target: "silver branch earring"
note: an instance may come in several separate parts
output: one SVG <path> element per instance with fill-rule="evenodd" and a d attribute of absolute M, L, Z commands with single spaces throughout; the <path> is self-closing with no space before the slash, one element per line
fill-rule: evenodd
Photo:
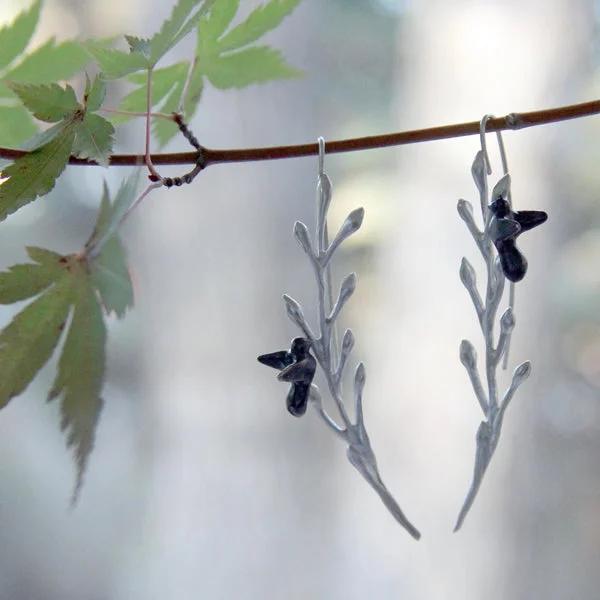
<path fill-rule="evenodd" d="M 466 224 L 484 260 L 487 279 L 484 299 L 477 290 L 475 269 L 464 256 L 460 268 L 460 279 L 467 290 L 474 305 L 483 335 L 485 347 L 485 370 L 486 389 L 482 383 L 477 366 L 477 355 L 473 344 L 467 340 L 462 341 L 460 347 L 460 360 L 467 372 L 485 418 L 480 424 L 476 436 L 476 451 L 473 480 L 458 517 L 454 531 L 460 528 L 474 501 L 499 440 L 503 420 L 507 407 L 519 386 L 530 376 L 531 362 L 525 361 L 515 369 L 510 386 L 500 402 L 496 374 L 497 367 L 503 359 L 506 368 L 511 334 L 515 325 L 514 308 L 514 284 L 523 279 L 527 270 L 527 261 L 516 245 L 516 238 L 522 233 L 539 225 L 547 220 L 547 213 L 540 211 L 516 211 L 511 208 L 510 179 L 501 132 L 496 132 L 504 174 L 495 185 L 489 199 L 488 192 L 488 176 L 492 173 L 486 147 L 486 123 L 493 115 L 487 115 L 482 118 L 480 130 L 481 150 L 476 154 L 471 171 L 479 192 L 483 224 L 482 232 L 475 223 L 472 205 L 463 199 L 458 201 L 458 213 Z M 499 319 L 500 334 L 495 340 L 494 329 L 498 308 L 503 296 L 505 279 L 510 280 L 509 305 Z"/>
<path fill-rule="evenodd" d="M 259 361 L 280 371 L 278 379 L 291 384 L 287 398 L 287 408 L 291 414 L 298 417 L 303 415 L 309 402 L 329 428 L 348 445 L 347 458 L 377 493 L 394 518 L 416 539 L 420 539 L 420 533 L 408 520 L 384 484 L 379 474 L 375 455 L 365 428 L 362 407 L 362 397 L 366 379 L 365 367 L 362 361 L 357 365 L 354 376 L 354 424 L 350 419 L 344 404 L 342 389 L 343 372 L 355 342 L 352 331 L 348 328 L 344 333 L 340 347 L 335 325 L 342 309 L 354 292 L 356 285 L 356 274 L 352 273 L 343 278 L 337 298 L 334 302 L 331 274 L 331 259 L 342 242 L 361 227 L 364 215 L 363 207 L 351 211 L 332 241 L 328 240 L 327 215 L 332 196 L 332 183 L 324 171 L 325 142 L 322 136 L 319 140 L 319 170 L 317 188 L 317 216 L 315 237 L 312 241 L 307 226 L 298 220 L 294 226 L 294 235 L 312 264 L 316 279 L 318 295 L 318 333 L 312 331 L 298 302 L 288 295 L 283 296 L 288 316 L 302 331 L 303 336 L 293 339 L 290 349 L 259 356 Z M 319 389 L 312 381 L 315 374 L 317 362 L 322 369 L 341 422 L 336 422 L 323 406 Z"/>

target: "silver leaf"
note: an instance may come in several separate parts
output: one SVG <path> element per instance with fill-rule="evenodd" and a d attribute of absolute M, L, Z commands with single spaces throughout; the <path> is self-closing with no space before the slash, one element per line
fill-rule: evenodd
<path fill-rule="evenodd" d="M 485 163 L 483 153 L 482 151 L 478 151 L 472 164 L 471 171 L 474 181 L 481 194 L 485 188 L 486 175 L 485 170 Z"/>
<path fill-rule="evenodd" d="M 508 307 L 501 316 L 500 323 L 501 332 L 505 334 L 510 334 L 515 326 L 515 320 L 513 311 L 511 307 Z"/>
<path fill-rule="evenodd" d="M 314 255 L 307 226 L 301 221 L 296 221 L 294 228 L 294 234 L 297 240 L 304 251 L 310 256 Z"/>
<path fill-rule="evenodd" d="M 476 273 L 473 267 L 467 259 L 463 256 L 461 263 L 459 273 L 461 281 L 467 289 L 471 289 L 475 288 L 476 284 Z"/>
<path fill-rule="evenodd" d="M 476 368 L 477 358 L 477 354 L 475 349 L 471 342 L 467 340 L 462 340 L 460 346 L 459 355 L 460 361 L 467 370 L 473 370 Z"/>
<path fill-rule="evenodd" d="M 508 199 L 510 195 L 510 185 L 511 183 L 510 174 L 507 173 L 500 179 L 494 187 L 492 193 L 492 199 L 501 198 Z"/>

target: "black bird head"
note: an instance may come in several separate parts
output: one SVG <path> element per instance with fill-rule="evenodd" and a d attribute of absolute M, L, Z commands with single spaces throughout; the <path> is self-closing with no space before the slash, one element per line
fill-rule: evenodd
<path fill-rule="evenodd" d="M 294 355 L 299 356 L 303 356 L 307 354 L 310 350 L 312 346 L 312 342 L 307 338 L 301 337 L 297 337 L 292 341 L 290 350 Z"/>

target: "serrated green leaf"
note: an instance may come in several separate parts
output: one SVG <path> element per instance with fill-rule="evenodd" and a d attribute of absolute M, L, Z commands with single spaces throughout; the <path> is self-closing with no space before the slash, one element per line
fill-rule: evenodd
<path fill-rule="evenodd" d="M 110 225 L 112 210 L 108 186 L 105 179 L 103 182 L 103 193 L 96 223 L 92 232 L 85 245 L 85 251 L 89 254 L 91 248 L 97 246 L 101 237 L 105 235 Z"/>
<path fill-rule="evenodd" d="M 186 120 L 190 121 L 195 112 L 204 87 L 204 76 L 216 87 L 222 89 L 245 86 L 277 79 L 303 76 L 301 72 L 287 65 L 279 52 L 267 46 L 252 47 L 230 53 L 232 49 L 248 45 L 276 26 L 299 4 L 299 0 L 274 0 L 254 10 L 245 21 L 217 40 L 226 31 L 239 7 L 239 0 L 217 0 L 210 3 L 210 15 L 207 10 L 208 2 L 201 6 L 191 19 L 185 21 L 193 6 L 200 0 L 180 0 L 174 9 L 171 18 L 151 40 L 130 39 L 132 47 L 148 53 L 148 42 L 152 59 L 156 58 L 159 47 L 164 49 L 191 24 L 191 20 L 198 17 L 198 39 L 194 69 L 183 100 L 183 106 Z M 181 96 L 189 69 L 189 63 L 177 63 L 183 67 L 180 72 L 160 70 L 162 79 L 153 78 L 151 108 L 166 113 L 179 111 L 182 101 Z M 147 108 L 147 91 L 145 74 L 130 75 L 130 81 L 141 86 L 126 96 L 120 107 L 123 111 L 144 112 Z M 153 119 L 152 131 L 162 147 L 179 132 L 176 125 L 164 119 Z M 112 122 L 122 121 L 131 117 L 119 115 L 111 118 Z M 170 43 L 166 41 L 181 26 Z"/>
<path fill-rule="evenodd" d="M 58 275 L 64 268 L 64 257 L 56 252 L 44 248 L 30 246 L 25 248 L 30 258 L 35 261 L 54 271 Z"/>
<path fill-rule="evenodd" d="M 93 160 L 106 168 L 109 164 L 109 159 L 113 149 L 115 129 L 112 124 L 104 118 L 96 114 L 91 114 L 87 113 L 77 128 L 73 145 L 71 152 L 78 157 Z"/>
<path fill-rule="evenodd" d="M 173 10 L 170 18 L 164 23 L 159 32 L 149 39 L 144 39 L 133 36 L 125 36 L 132 52 L 128 53 L 115 50 L 109 50 L 92 42 L 88 42 L 85 47 L 90 54 L 98 63 L 107 78 L 120 78 L 138 71 L 152 69 L 165 54 L 194 28 L 202 17 L 208 12 L 215 0 L 180 0 Z M 190 17 L 190 12 L 201 2 L 202 6 Z"/>
<path fill-rule="evenodd" d="M 136 169 L 132 175 L 122 182 L 113 202 L 110 201 L 110 197 L 106 182 L 103 187 L 103 195 L 97 221 L 93 231 L 85 246 L 88 255 L 96 255 L 108 240 L 115 235 L 118 227 L 122 218 L 130 207 L 136 197 L 136 191 L 139 184 L 140 169 Z"/>
<path fill-rule="evenodd" d="M 253 10 L 246 20 L 237 26 L 228 33 L 218 42 L 218 46 L 221 52 L 224 52 L 241 48 L 257 40 L 269 31 L 277 27 L 287 15 L 288 16 L 296 7 L 301 0 L 271 0 L 267 5 L 260 6 Z"/>
<path fill-rule="evenodd" d="M 256 46 L 237 52 L 221 56 L 213 60 L 205 66 L 204 72 L 212 84 L 219 89 L 225 89 L 235 87 L 243 87 L 255 83 L 262 83 L 270 80 L 303 76 L 301 72 L 288 66 L 279 51 L 266 46 Z"/>
<path fill-rule="evenodd" d="M 0 106 L 0 146 L 7 147 L 17 148 L 27 139 L 35 135 L 37 131 L 35 123 L 30 114 L 23 106 Z"/>
<path fill-rule="evenodd" d="M 77 470 L 77 477 L 73 495 L 74 503 L 81 487 L 84 473 L 94 442 L 96 428 L 103 403 L 100 395 L 104 378 L 106 351 L 106 329 L 102 308 L 121 317 L 133 302 L 133 289 L 125 261 L 125 252 L 116 236 L 112 236 L 97 255 L 91 258 L 87 244 L 83 252 L 64 256 L 43 248 L 26 248 L 30 257 L 36 263 L 17 265 L 0 274 L 0 303 L 6 304 L 38 296 L 16 316 L 0 334 L 0 408 L 4 407 L 12 398 L 22 393 L 53 353 L 67 324 L 68 328 L 54 383 L 48 395 L 49 401 L 60 397 L 61 429 L 67 431 L 67 445 L 74 448 Z M 109 232 L 114 221 L 130 203 L 140 170 L 120 187 L 115 203 L 111 204 L 106 186 L 94 235 L 99 231 Z"/>
<path fill-rule="evenodd" d="M 85 246 L 87 255 L 90 256 L 89 265 L 92 282 L 96 289 L 107 314 L 114 311 L 119 318 L 123 317 L 127 309 L 133 306 L 133 287 L 126 263 L 125 251 L 116 234 L 117 228 L 121 219 L 133 202 L 139 181 L 139 169 L 134 174 L 122 183 L 116 196 L 115 201 L 111 204 L 108 188 L 104 181 L 102 200 L 97 221 L 92 234 Z"/>
<path fill-rule="evenodd" d="M 151 48 L 149 40 L 129 35 L 124 36 L 128 43 L 131 53 L 139 53 L 147 59 L 151 59 Z M 148 66 L 151 66 L 149 62 Z"/>
<path fill-rule="evenodd" d="M 25 84 L 6 80 L 5 85 L 12 89 L 21 100 L 25 106 L 37 119 L 47 122 L 57 122 L 67 117 L 80 107 L 75 94 L 73 89 L 69 84 L 64 88 L 56 84 L 43 85 Z"/>
<path fill-rule="evenodd" d="M 100 306 L 93 288 L 89 284 L 84 268 L 71 278 L 76 281 L 75 288 L 73 316 L 59 362 L 57 376 L 48 397 L 51 400 L 61 396 L 61 429 L 67 431 L 67 445 L 74 448 L 77 467 L 77 478 L 72 501 L 75 501 L 82 484 L 83 476 L 94 442 L 96 428 L 103 403 L 100 395 L 104 379 L 105 361 L 106 329 Z"/>
<path fill-rule="evenodd" d="M 0 221 L 10 214 L 40 196 L 47 194 L 54 186 L 56 178 L 62 173 L 68 161 L 74 141 L 74 132 L 73 127 L 65 127 L 49 142 L 19 159 L 2 171 L 2 175 L 9 178 L 0 185 Z"/>
<path fill-rule="evenodd" d="M 173 9 L 171 16 L 163 25 L 158 33 L 149 40 L 151 48 L 151 60 L 153 65 L 157 63 L 167 52 L 196 27 L 199 22 L 208 12 L 214 4 L 215 0 L 180 0 Z M 203 5 L 191 16 L 189 16 L 192 10 L 201 3 Z"/>
<path fill-rule="evenodd" d="M 50 289 L 16 315 L 9 325 L 0 334 L 0 363 L 1 367 L 0 388 L 0 408 L 4 407 L 12 398 L 22 393 L 31 381 L 48 360 L 57 344 L 68 316 L 73 296 L 73 278 L 62 277 Z M 18 272 L 15 276 L 23 274 Z"/>
<path fill-rule="evenodd" d="M 21 12 L 15 19 L 12 24 L 6 26 L 0 29 L 0 70 L 4 69 L 13 62 L 13 60 L 23 53 L 35 30 L 39 17 L 41 4 L 41 0 L 36 0 L 28 11 Z"/>
<path fill-rule="evenodd" d="M 53 125 L 47 129 L 36 134 L 21 144 L 19 149 L 31 151 L 40 148 L 51 141 L 60 137 L 69 131 L 74 130 L 75 127 L 73 119 L 66 119 Z"/>
<path fill-rule="evenodd" d="M 99 256 L 90 261 L 90 267 L 92 282 L 98 293 L 106 314 L 114 312 L 118 318 L 123 318 L 127 310 L 133 306 L 134 300 L 133 284 L 127 267 L 125 250 L 117 236 L 112 236 L 104 245 Z"/>
<path fill-rule="evenodd" d="M 173 88 L 177 81 L 185 78 L 187 71 L 188 63 L 184 62 L 180 62 L 170 66 L 153 71 L 152 76 L 151 103 L 153 107 L 157 106 L 160 102 Z M 121 111 L 140 112 L 146 112 L 147 80 L 147 73 L 130 75 L 129 80 L 133 83 L 140 84 L 141 86 L 128 94 L 123 100 L 119 108 Z M 111 117 L 111 121 L 114 123 L 122 122 L 132 117 L 118 114 Z"/>
<path fill-rule="evenodd" d="M 11 304 L 29 298 L 38 294 L 51 285 L 55 279 L 55 274 L 42 265 L 37 264 L 28 263 L 10 266 L 8 271 L 4 272 L 0 272 L 0 304 Z"/>
<path fill-rule="evenodd" d="M 73 41 L 63 42 L 57 45 L 54 39 L 50 40 L 23 59 L 23 61 L 3 76 L 3 79 L 25 83 L 31 83 L 42 84 L 68 80 L 81 71 L 90 60 L 89 56 L 85 51 L 81 42 Z M 105 42 L 99 41 L 97 45 L 102 46 Z"/>
<path fill-rule="evenodd" d="M 84 95 L 84 103 L 87 111 L 93 112 L 98 110 L 102 105 L 104 101 L 106 93 L 106 84 L 104 80 L 101 76 L 96 76 L 92 84 L 86 74 L 86 89 Z"/>
<path fill-rule="evenodd" d="M 11 304 L 37 295 L 50 286 L 60 275 L 61 270 L 58 262 L 62 257 L 54 253 L 50 263 L 48 256 L 41 253 L 43 249 L 35 248 L 28 248 L 29 255 L 38 264 L 32 263 L 19 264 L 11 266 L 7 272 L 0 272 L 0 304 Z"/>
<path fill-rule="evenodd" d="M 239 8 L 239 0 L 217 0 L 211 9 L 210 14 L 202 18 L 197 27 L 197 43 L 199 48 L 205 48 L 209 46 L 215 46 L 214 42 L 224 33 L 231 23 Z"/>
<path fill-rule="evenodd" d="M 102 233 L 104 235 L 113 235 L 122 218 L 129 209 L 136 197 L 136 193 L 139 183 L 141 169 L 136 169 L 128 178 L 122 181 L 114 200 L 111 204 L 111 217 L 107 227 Z"/>
<path fill-rule="evenodd" d="M 132 54 L 116 50 L 108 49 L 103 45 L 99 45 L 94 42 L 87 42 L 85 45 L 86 50 L 96 61 L 106 77 L 110 79 L 118 79 L 137 71 L 147 69 L 148 67 L 148 60 L 139 53 Z"/>

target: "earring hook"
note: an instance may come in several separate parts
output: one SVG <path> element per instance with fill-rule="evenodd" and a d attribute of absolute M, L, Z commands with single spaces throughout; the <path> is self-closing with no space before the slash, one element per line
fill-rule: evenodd
<path fill-rule="evenodd" d="M 325 139 L 321 135 L 318 139 L 318 150 L 319 154 L 318 159 L 319 177 L 324 175 L 324 170 L 325 148 Z"/>
<path fill-rule="evenodd" d="M 481 147 L 484 157 L 485 166 L 487 174 L 491 175 L 492 171 L 488 153 L 487 151 L 486 136 L 486 131 L 487 123 L 490 119 L 494 118 L 494 114 L 485 114 L 481 120 L 480 125 L 480 139 Z M 506 153 L 501 131 L 497 131 L 496 134 L 503 171 L 505 175 L 508 173 L 508 167 Z"/>

